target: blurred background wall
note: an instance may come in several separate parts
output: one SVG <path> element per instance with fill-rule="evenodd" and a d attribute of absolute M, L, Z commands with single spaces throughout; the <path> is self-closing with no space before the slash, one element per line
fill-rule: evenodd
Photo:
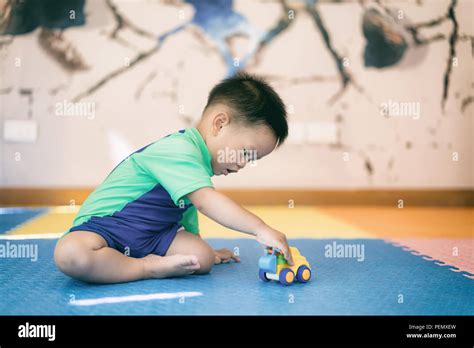
<path fill-rule="evenodd" d="M 317 189 L 374 188 L 472 188 L 474 183 L 473 168 L 473 16 L 474 6 L 471 0 L 397 1 L 294 1 L 248 0 L 190 1 L 54 0 L 18 2 L 1 0 L 0 71 L 1 162 L 0 181 L 1 187 L 90 187 L 98 185 L 121 159 L 138 148 L 176 130 L 194 125 L 199 119 L 209 91 L 218 81 L 241 70 L 266 77 L 284 99 L 289 110 L 290 132 L 288 143 L 271 155 L 234 176 L 214 178 L 215 186 L 225 188 L 294 188 Z"/>

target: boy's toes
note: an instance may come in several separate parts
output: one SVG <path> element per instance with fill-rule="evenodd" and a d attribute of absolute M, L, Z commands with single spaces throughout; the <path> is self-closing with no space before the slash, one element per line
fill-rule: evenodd
<path fill-rule="evenodd" d="M 196 270 L 200 268 L 199 262 L 197 257 L 194 255 L 182 255 L 181 264 L 181 266 L 189 270 Z"/>
<path fill-rule="evenodd" d="M 169 258 L 173 259 L 175 272 L 176 272 L 176 275 L 180 275 L 191 274 L 193 273 L 200 268 L 199 262 L 197 257 L 193 255 L 174 255 Z"/>
<path fill-rule="evenodd" d="M 155 255 L 149 255 L 144 258 L 146 273 L 151 278 L 163 278 L 181 276 L 192 274 L 200 268 L 199 262 L 196 256 L 192 255 L 175 255 L 163 257 Z"/>

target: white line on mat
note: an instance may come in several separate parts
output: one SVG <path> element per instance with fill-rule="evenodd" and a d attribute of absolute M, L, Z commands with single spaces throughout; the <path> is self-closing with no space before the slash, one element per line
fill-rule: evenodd
<path fill-rule="evenodd" d="M 75 300 L 70 302 L 71 305 L 80 306 L 90 306 L 95 305 L 116 303 L 158 300 L 172 299 L 176 298 L 191 297 L 201 296 L 204 295 L 200 292 L 179 292 L 175 293 L 156 293 L 150 294 L 134 295 L 115 297 L 106 297 L 93 299 L 89 299 Z"/>

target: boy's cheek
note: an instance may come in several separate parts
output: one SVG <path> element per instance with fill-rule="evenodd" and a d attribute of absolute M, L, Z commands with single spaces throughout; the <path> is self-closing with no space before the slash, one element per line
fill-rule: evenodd
<path fill-rule="evenodd" d="M 221 169 L 219 164 L 212 164 L 212 168 L 214 175 L 219 175 L 221 173 L 222 169 Z"/>

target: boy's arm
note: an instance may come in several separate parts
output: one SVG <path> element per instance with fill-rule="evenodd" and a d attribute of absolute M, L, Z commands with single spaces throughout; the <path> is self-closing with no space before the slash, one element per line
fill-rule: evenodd
<path fill-rule="evenodd" d="M 273 229 L 264 223 L 264 221 L 239 205 L 226 196 L 216 191 L 210 187 L 205 187 L 188 194 L 187 197 L 200 212 L 222 225 L 231 229 L 256 236 L 257 241 L 267 246 L 275 247 L 281 250 L 291 266 L 293 262 L 291 255 L 286 236 L 282 233 Z"/>

